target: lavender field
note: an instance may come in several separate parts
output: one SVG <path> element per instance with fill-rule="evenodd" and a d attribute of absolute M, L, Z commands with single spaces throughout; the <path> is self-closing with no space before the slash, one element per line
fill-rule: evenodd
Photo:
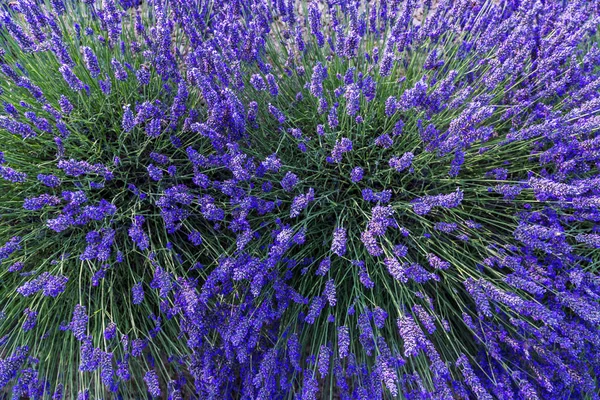
<path fill-rule="evenodd" d="M 0 5 L 0 399 L 254 399 L 333 400 L 422 399 L 599 399 L 600 385 L 600 2 L 593 0 L 87 0 L 18 0 Z"/>

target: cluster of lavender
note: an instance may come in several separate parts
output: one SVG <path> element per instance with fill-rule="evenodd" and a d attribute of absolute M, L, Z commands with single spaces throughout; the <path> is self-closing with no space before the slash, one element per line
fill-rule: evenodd
<path fill-rule="evenodd" d="M 226 252 L 217 239 L 218 222 L 188 221 L 210 207 L 209 215 L 218 215 L 219 205 L 204 198 L 202 182 L 209 184 L 220 172 L 201 174 L 188 159 L 190 152 L 215 153 L 210 141 L 191 128 L 204 120 L 204 107 L 196 89 L 184 77 L 185 56 L 173 50 L 176 31 L 166 5 L 135 2 L 39 2 L 24 0 L 0 11 L 0 68 L 2 73 L 0 95 L 0 257 L 1 302 L 0 338 L 0 387 L 17 398 L 98 398 L 114 392 L 126 398 L 137 398 L 146 384 L 152 396 L 161 393 L 158 377 L 170 376 L 172 392 L 184 386 L 174 371 L 186 354 L 181 341 L 174 340 L 181 331 L 167 294 L 175 287 L 175 279 L 196 267 L 199 281 L 204 273 L 198 268 Z"/>
<path fill-rule="evenodd" d="M 103 2 L 70 3 L 54 0 L 48 6 L 21 0 L 1 16 L 0 163 L 0 278 L 3 283 L 0 328 L 0 388 L 31 398 L 102 398 L 107 396 L 189 398 L 493 399 L 597 398 L 600 364 L 600 279 L 597 269 L 600 252 L 600 50 L 596 41 L 600 10 L 592 1 L 452 1 L 266 0 Z"/>

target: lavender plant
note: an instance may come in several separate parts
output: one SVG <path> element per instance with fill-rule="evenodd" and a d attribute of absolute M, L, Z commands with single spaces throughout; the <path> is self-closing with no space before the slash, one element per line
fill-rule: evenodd
<path fill-rule="evenodd" d="M 104 396 L 191 398 L 392 398 L 479 399 L 596 398 L 600 363 L 598 254 L 599 139 L 597 6 L 587 1 L 455 1 L 309 1 L 245 1 L 201 2 L 183 1 L 65 5 L 53 0 L 51 9 L 20 0 L 15 13 L 3 14 L 3 100 L 0 204 L 4 221 L 0 233 L 4 311 L 0 383 L 18 396 L 83 398 Z"/>

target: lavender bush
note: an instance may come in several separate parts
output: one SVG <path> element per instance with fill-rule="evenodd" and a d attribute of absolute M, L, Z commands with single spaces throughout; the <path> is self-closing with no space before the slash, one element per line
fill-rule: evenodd
<path fill-rule="evenodd" d="M 600 200 L 600 74 L 597 30 L 600 9 L 590 1 L 444 1 L 432 5 L 430 1 L 189 1 L 38 3 L 22 0 L 1 15 L 2 63 L 0 134 L 0 272 L 2 300 L 0 386 L 17 398 L 163 398 L 522 399 L 597 398 L 600 346 L 599 214 Z"/>

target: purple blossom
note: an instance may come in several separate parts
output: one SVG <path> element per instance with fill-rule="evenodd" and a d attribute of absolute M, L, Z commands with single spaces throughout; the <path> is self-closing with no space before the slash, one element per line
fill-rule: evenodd
<path fill-rule="evenodd" d="M 338 347 L 339 357 L 343 359 L 348 356 L 349 352 L 350 339 L 349 330 L 346 326 L 339 326 L 337 330 L 338 336 Z"/>
<path fill-rule="evenodd" d="M 324 44 L 324 37 L 321 31 L 321 14 L 319 10 L 318 2 L 314 0 L 309 3 L 308 8 L 308 14 L 311 32 L 316 38 L 318 47 L 322 47 Z"/>
<path fill-rule="evenodd" d="M 147 235 L 142 228 L 142 226 L 145 220 L 144 216 L 135 216 L 132 224 L 128 231 L 130 237 L 140 250 L 146 250 L 149 246 L 149 240 Z"/>
<path fill-rule="evenodd" d="M 590 247 L 595 248 L 600 248 L 600 235 L 598 234 L 579 234 L 574 238 L 577 242 L 585 244 Z"/>
<path fill-rule="evenodd" d="M 310 305 L 308 314 L 306 316 L 305 321 L 309 324 L 314 324 L 314 323 L 320 314 L 325 305 L 325 299 L 321 296 L 315 296 L 312 301 Z"/>
<path fill-rule="evenodd" d="M 147 346 L 147 340 L 143 339 L 134 339 L 131 344 L 131 355 L 134 357 L 138 357 L 142 355 L 143 351 Z"/>
<path fill-rule="evenodd" d="M 413 200 L 412 203 L 414 212 L 419 215 L 427 215 L 434 207 L 453 208 L 459 206 L 463 199 L 463 192 L 459 189 L 457 189 L 456 192 L 447 194 L 441 194 L 433 196 L 426 196 Z"/>
<path fill-rule="evenodd" d="M 27 357 L 29 350 L 29 346 L 21 346 L 23 347 L 18 347 L 9 355 L 0 362 L 0 387 L 4 388 L 18 373 L 28 357 Z"/>
<path fill-rule="evenodd" d="M 269 94 L 270 92 L 271 96 L 276 97 L 279 93 L 279 88 L 275 78 L 271 73 L 270 73 L 266 75 L 269 89 Z"/>
<path fill-rule="evenodd" d="M 133 304 L 137 305 L 142 303 L 144 299 L 144 292 L 143 285 L 141 282 L 137 282 L 132 288 L 133 302 Z"/>
<path fill-rule="evenodd" d="M 387 312 L 385 310 L 378 306 L 376 306 L 373 310 L 373 318 L 375 325 L 378 329 L 383 329 L 386 320 L 388 316 Z"/>
<path fill-rule="evenodd" d="M 115 75 L 115 78 L 119 81 L 124 81 L 127 79 L 128 75 L 122 64 L 116 59 L 113 58 L 111 61 L 112 68 Z"/>
<path fill-rule="evenodd" d="M 363 178 L 364 171 L 363 168 L 359 167 L 354 167 L 352 170 L 350 175 L 352 182 L 356 182 L 354 183 L 360 182 Z"/>
<path fill-rule="evenodd" d="M 424 106 L 427 96 L 427 90 L 428 86 L 426 82 L 426 77 L 424 76 L 420 81 L 416 82 L 414 87 L 405 91 L 402 95 L 400 100 L 398 101 L 397 106 L 399 108 L 406 111 L 414 107 Z"/>
<path fill-rule="evenodd" d="M 434 230 L 446 233 L 451 233 L 458 229 L 458 224 L 453 222 L 438 222 L 434 224 Z"/>
<path fill-rule="evenodd" d="M 324 258 L 319 264 L 319 266 L 316 272 L 316 275 L 321 276 L 323 276 L 328 272 L 331 265 L 331 261 L 330 258 Z"/>
<path fill-rule="evenodd" d="M 380 63 L 380 68 L 379 72 L 380 76 L 385 77 L 390 75 L 394 64 L 394 57 L 391 51 L 388 51 L 388 49 L 386 49 Z"/>
<path fill-rule="evenodd" d="M 408 278 L 406 275 L 406 266 L 401 264 L 397 259 L 393 258 L 387 258 L 383 261 L 388 270 L 391 276 L 400 281 L 404 283 L 408 282 Z"/>
<path fill-rule="evenodd" d="M 332 352 L 330 348 L 325 345 L 321 345 L 319 353 L 318 362 L 318 370 L 322 379 L 329 373 L 330 357 Z"/>
<path fill-rule="evenodd" d="M 76 76 L 68 65 L 62 65 L 59 69 L 64 79 L 72 90 L 76 91 L 80 91 L 84 89 L 84 85 L 82 81 Z"/>
<path fill-rule="evenodd" d="M 449 268 L 450 268 L 450 263 L 441 259 L 433 253 L 428 253 L 427 257 L 429 264 L 432 268 L 445 270 Z"/>
<path fill-rule="evenodd" d="M 21 237 L 17 236 L 15 236 L 10 239 L 1 247 L 0 248 L 0 262 L 1 264 L 2 260 L 6 259 L 13 253 L 21 249 L 22 248 L 21 243 Z"/>
<path fill-rule="evenodd" d="M 321 62 L 317 62 L 313 68 L 313 71 L 310 83 L 310 91 L 313 96 L 320 99 L 323 95 L 323 81 L 327 78 L 328 74 L 326 69 Z"/>
<path fill-rule="evenodd" d="M 152 397 L 157 397 L 161 396 L 161 391 L 157 373 L 153 370 L 149 370 L 144 376 L 144 382 L 146 383 L 148 392 L 149 392 Z"/>
<path fill-rule="evenodd" d="M 382 134 L 384 135 L 381 135 L 375 139 L 375 144 L 378 146 L 386 149 L 389 148 L 393 145 L 393 141 L 391 137 L 387 134 Z"/>
<path fill-rule="evenodd" d="M 353 145 L 352 141 L 349 139 L 344 137 L 338 141 L 337 139 L 331 154 L 331 157 L 328 158 L 328 162 L 337 163 L 341 162 L 344 153 L 352 151 Z"/>
<path fill-rule="evenodd" d="M 156 266 L 153 279 L 150 284 L 151 289 L 159 289 L 159 296 L 165 298 L 172 289 L 173 285 L 170 274 L 163 269 L 159 266 Z"/>
<path fill-rule="evenodd" d="M 333 279 L 329 279 L 326 283 L 323 295 L 327 300 L 330 306 L 333 307 L 335 306 L 337 302 L 336 295 L 336 290 L 335 283 Z"/>
<path fill-rule="evenodd" d="M 138 82 L 140 86 L 144 86 L 149 85 L 151 76 L 151 74 L 150 70 L 146 67 L 143 66 L 135 72 L 136 76 Z"/>
<path fill-rule="evenodd" d="M 100 357 L 101 381 L 109 390 L 114 391 L 116 390 L 112 362 L 112 353 L 105 353 L 103 352 Z"/>
<path fill-rule="evenodd" d="M 368 102 L 375 100 L 376 90 L 377 81 L 368 75 L 363 79 L 362 86 L 362 91 L 365 98 Z"/>
<path fill-rule="evenodd" d="M 389 161 L 390 167 L 394 169 L 398 172 L 402 172 L 408 168 L 410 168 L 409 172 L 412 170 L 411 165 L 415 155 L 411 152 L 405 152 L 400 158 L 396 157 L 392 157 Z"/>
<path fill-rule="evenodd" d="M 282 165 L 280 160 L 278 159 L 277 154 L 273 154 L 269 156 L 265 158 L 265 159 L 261 164 L 267 171 L 274 172 L 278 172 L 280 169 Z"/>
<path fill-rule="evenodd" d="M 153 181 L 159 181 L 162 179 L 163 175 L 163 171 L 159 168 L 157 167 L 153 164 L 149 164 L 147 167 L 148 174 Z"/>
<path fill-rule="evenodd" d="M 261 75 L 257 74 L 253 74 L 250 79 L 250 82 L 255 89 L 259 91 L 263 91 L 267 89 L 267 87 Z"/>
<path fill-rule="evenodd" d="M 52 396 L 52 400 L 62 400 L 64 387 L 62 383 L 59 383 L 56 387 L 56 388 Z"/>
<path fill-rule="evenodd" d="M 310 187 L 306 194 L 301 194 L 297 196 L 293 199 L 290 211 L 290 218 L 294 218 L 300 215 L 303 210 L 306 209 L 310 202 L 314 201 L 314 189 Z"/>
<path fill-rule="evenodd" d="M 358 320 L 358 325 L 360 332 L 359 341 L 362 345 L 365 352 L 369 357 L 375 349 L 374 333 L 370 322 L 371 314 L 368 309 L 359 315 Z"/>
<path fill-rule="evenodd" d="M 106 75 L 104 80 L 98 80 L 99 85 L 101 90 L 104 95 L 108 95 L 111 93 L 112 83 L 109 77 Z"/>
<path fill-rule="evenodd" d="M 7 270 L 9 272 L 16 272 L 21 271 L 24 267 L 24 263 L 22 262 L 16 262 L 9 266 Z"/>
<path fill-rule="evenodd" d="M 385 110 L 386 116 L 391 117 L 396 113 L 398 107 L 398 103 L 396 98 L 393 96 L 389 96 L 385 103 Z"/>
<path fill-rule="evenodd" d="M 42 290 L 44 296 L 56 297 L 65 290 L 66 285 L 68 278 L 64 276 L 54 276 L 44 271 L 40 276 L 30 281 L 25 283 L 17 289 L 17 292 L 25 297 L 30 296 Z"/>
<path fill-rule="evenodd" d="M 125 132 L 130 132 L 133 128 L 135 126 L 135 122 L 133 113 L 130 109 L 130 105 L 127 105 L 123 107 L 124 111 L 122 122 L 122 127 Z"/>
<path fill-rule="evenodd" d="M 339 123 L 337 108 L 334 104 L 329 110 L 328 115 L 328 124 L 329 126 L 332 130 L 338 127 Z"/>
<path fill-rule="evenodd" d="M 341 227 L 334 229 L 331 251 L 335 254 L 341 257 L 346 253 L 346 243 L 347 237 L 346 230 Z"/>
<path fill-rule="evenodd" d="M 268 109 L 269 111 L 275 118 L 279 123 L 280 124 L 284 124 L 286 120 L 284 113 L 270 103 L 268 105 Z"/>
<path fill-rule="evenodd" d="M 283 189 L 287 192 L 291 192 L 297 184 L 298 182 L 298 176 L 293 173 L 289 171 L 288 171 L 280 183 Z"/>
<path fill-rule="evenodd" d="M 360 90 L 357 85 L 354 83 L 347 86 L 346 90 L 344 95 L 346 99 L 346 111 L 347 115 L 351 116 L 355 116 L 358 112 L 360 108 Z"/>
<path fill-rule="evenodd" d="M 60 178 L 54 175 L 50 174 L 47 175 L 43 174 L 38 174 L 37 179 L 43 184 L 48 187 L 53 188 L 60 186 L 61 182 Z"/>
<path fill-rule="evenodd" d="M 432 334 L 436 329 L 435 323 L 432 316 L 420 305 L 415 305 L 412 309 L 415 314 L 426 329 L 429 334 Z"/>
<path fill-rule="evenodd" d="M 372 289 L 375 285 L 371 278 L 370 277 L 367 271 L 367 270 L 363 267 L 359 269 L 359 280 L 363 286 L 364 286 L 369 289 Z"/>
<path fill-rule="evenodd" d="M 84 61 L 88 70 L 93 78 L 97 78 L 100 74 L 100 69 L 97 58 L 92 49 L 86 46 L 83 46 L 82 49 Z"/>
<path fill-rule="evenodd" d="M 597 7 L 591 1 L 549 5 L 381 0 L 377 2 L 309 1 L 306 15 L 298 13 L 296 1 L 211 2 L 187 8 L 187 2 L 85 1 L 80 10 L 96 22 L 82 28 L 62 0 L 51 0 L 47 5 L 27 0 L 11 5 L 14 12 L 0 12 L 8 42 L 15 42 L 0 52 L 1 95 L 4 99 L 0 130 L 6 134 L 4 153 L 0 153 L 0 180 L 5 186 L 0 261 L 4 262 L 9 291 L 25 306 L 0 312 L 0 318 L 18 328 L 0 339 L 0 346 L 15 349 L 19 338 L 44 341 L 54 329 L 71 330 L 79 343 L 80 371 L 98 376 L 105 392 L 129 391 L 144 379 L 151 397 L 181 398 L 192 381 L 198 397 L 286 398 L 294 395 L 309 399 L 333 393 L 340 398 L 583 398 L 597 392 L 595 359 L 600 339 L 593 328 L 600 323 L 594 249 L 600 248 L 600 50 L 591 38 L 598 22 Z M 69 377 L 51 373 L 52 346 L 2 351 L 0 386 L 17 398 L 91 396 L 84 373 L 80 388 L 56 385 Z M 102 315 L 99 283 L 133 297 L 133 320 L 122 326 L 123 315 Z M 40 309 L 67 290 L 83 296 L 70 319 L 55 327 Z M 52 93 L 39 71 L 60 73 L 71 90 L 71 97 Z M 399 343 L 386 326 L 387 312 L 376 303 L 399 315 Z M 124 334 L 118 344 L 116 320 L 122 330 L 133 324 L 139 329 L 133 342 Z M 172 380 L 160 389 L 159 368 L 169 363 Z M 55 65 L 36 66 L 46 49 L 57 59 Z M 396 288 L 402 297 L 397 305 L 368 300 L 392 298 Z M 80 279 L 67 274 L 72 263 L 84 265 Z M 179 329 L 179 336 L 165 339 L 167 323 Z M 39 310 L 39 336 L 31 310 Z M 457 340 L 455 356 L 444 347 Z M 450 70 L 447 57 L 462 68 Z M 150 279 L 143 260 L 153 269 Z"/>
<path fill-rule="evenodd" d="M 468 386 L 469 386 L 475 395 L 478 400 L 492 400 L 492 397 L 483 386 L 480 380 L 476 375 L 472 369 L 469 362 L 464 354 L 461 354 L 457 360 L 456 364 L 458 367 L 462 367 L 462 373 Z"/>
<path fill-rule="evenodd" d="M 412 356 L 417 357 L 419 350 L 424 349 L 426 344 L 428 342 L 419 326 L 418 326 L 410 315 L 407 315 L 397 319 L 397 324 L 400 335 L 404 343 L 404 355 L 407 357 Z"/>
<path fill-rule="evenodd" d="M 31 198 L 25 198 L 23 204 L 23 208 L 27 210 L 39 210 L 46 206 L 56 206 L 61 203 L 61 199 L 56 196 L 44 194 L 37 197 Z"/>
<path fill-rule="evenodd" d="M 22 330 L 25 332 L 32 330 L 36 325 L 37 322 L 38 312 L 32 310 L 28 308 L 26 308 L 23 312 L 25 316 L 25 320 L 22 325 Z"/>
<path fill-rule="evenodd" d="M 89 318 L 86 312 L 86 308 L 78 304 L 74 309 L 72 319 L 70 324 L 70 328 L 73 334 L 78 341 L 82 341 L 86 338 L 87 330 L 87 326 Z"/>
<path fill-rule="evenodd" d="M 0 165 L 0 175 L 4 180 L 9 181 L 15 183 L 20 183 L 25 182 L 27 177 L 26 173 L 21 172 L 17 171 L 10 167 L 2 165 Z"/>
<path fill-rule="evenodd" d="M 116 337 L 116 332 L 117 326 L 114 322 L 110 322 L 107 326 L 104 331 L 104 336 L 105 340 L 111 340 Z"/>
<path fill-rule="evenodd" d="M 202 244 L 203 242 L 201 234 L 199 231 L 193 231 L 188 234 L 188 239 L 194 246 L 198 246 Z"/>
<path fill-rule="evenodd" d="M 303 381 L 301 398 L 308 400 L 317 400 L 316 394 L 318 393 L 318 383 L 316 379 L 307 372 L 304 375 L 304 381 Z"/>

